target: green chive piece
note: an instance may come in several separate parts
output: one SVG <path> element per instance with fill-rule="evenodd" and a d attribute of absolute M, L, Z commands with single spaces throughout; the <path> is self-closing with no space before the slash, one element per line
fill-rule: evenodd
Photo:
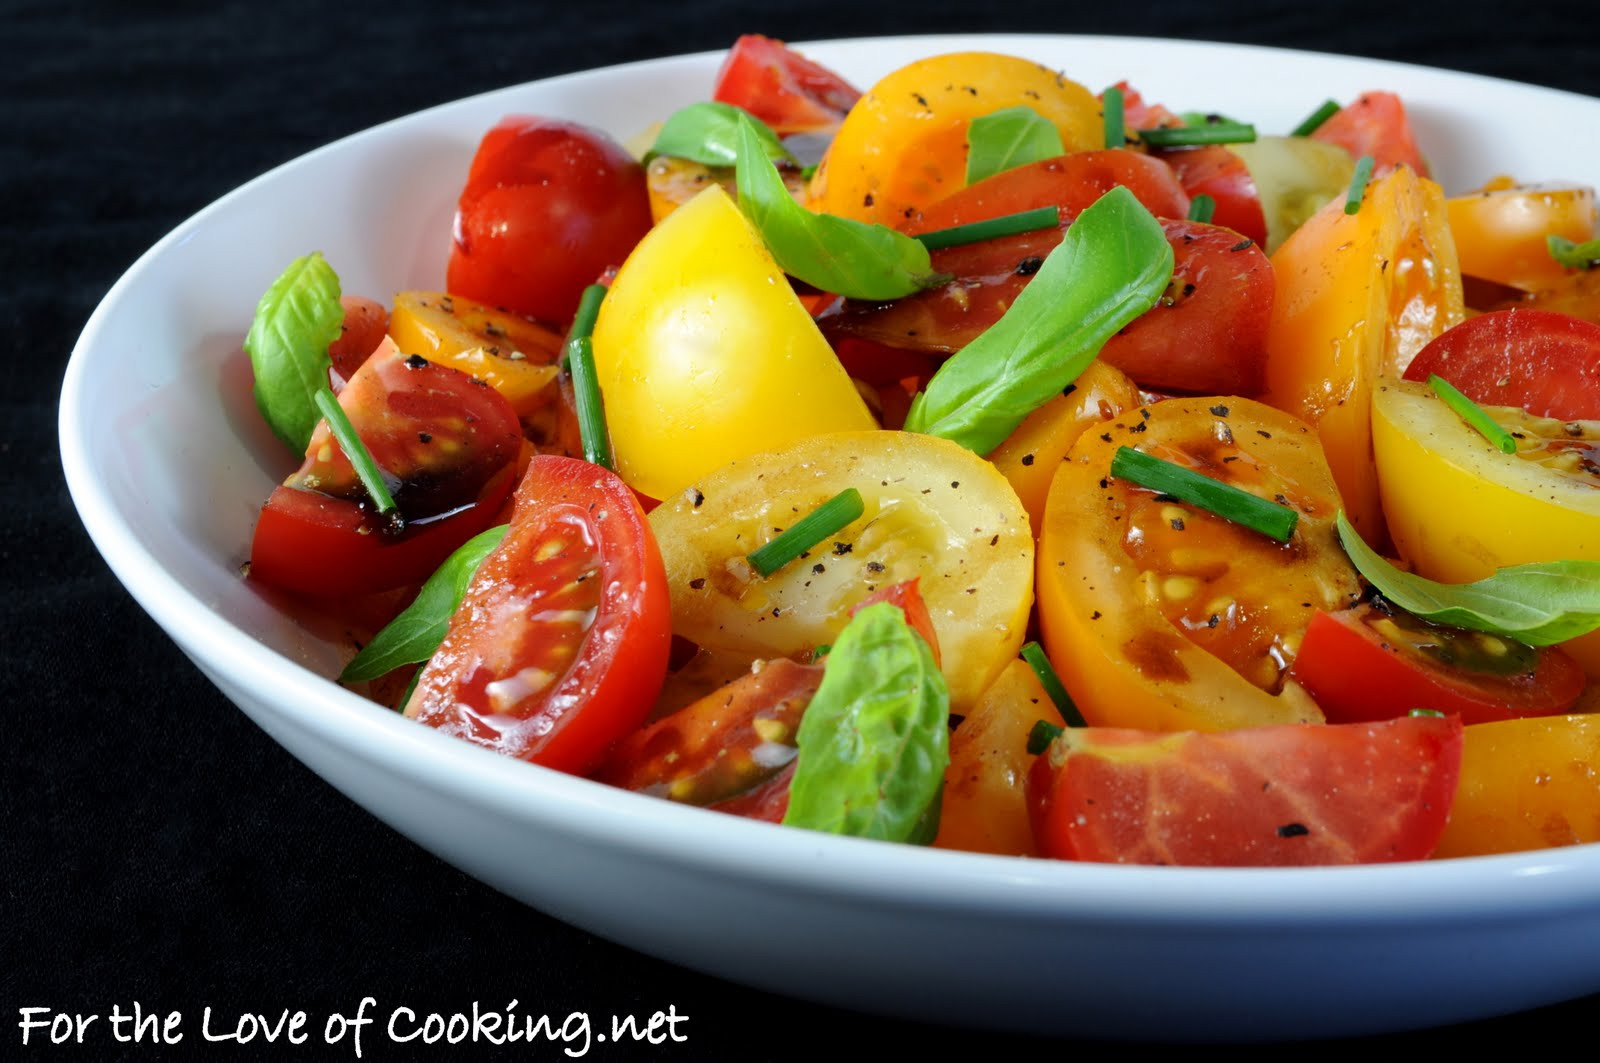
<path fill-rule="evenodd" d="M 1032 669 L 1063 719 L 1072 727 L 1084 727 L 1088 725 L 1068 693 L 1039 643 L 1035 641 L 1024 645 L 1021 650 L 1021 657 Z"/>
<path fill-rule="evenodd" d="M 1201 193 L 1192 198 L 1187 217 L 1191 221 L 1209 224 L 1214 216 L 1216 204 L 1214 198 L 1207 194 Z"/>
<path fill-rule="evenodd" d="M 1038 755 L 1044 753 L 1050 745 L 1065 729 L 1046 720 L 1040 719 L 1034 724 L 1029 733 L 1026 747 L 1028 752 L 1033 755 Z"/>
<path fill-rule="evenodd" d="M 1105 90 L 1102 96 L 1104 117 L 1105 148 L 1123 148 L 1126 144 L 1126 132 L 1124 114 L 1124 94 L 1121 88 L 1114 86 Z"/>
<path fill-rule="evenodd" d="M 1581 244 L 1555 234 L 1549 234 L 1546 241 L 1549 254 L 1564 268 L 1586 270 L 1600 264 L 1600 239 L 1587 241 Z"/>
<path fill-rule="evenodd" d="M 1305 137 L 1310 135 L 1341 109 L 1340 103 L 1332 99 L 1328 99 L 1291 131 L 1290 136 L 1295 137 Z"/>
<path fill-rule="evenodd" d="M 747 556 L 748 563 L 763 577 L 768 577 L 798 558 L 863 515 L 865 504 L 857 488 L 848 488 L 834 496 L 762 547 Z"/>
<path fill-rule="evenodd" d="M 1420 708 L 1412 708 L 1408 714 L 1411 718 L 1424 717 L 1429 717 L 1444 718 L 1446 714 L 1440 711 L 1436 710 Z"/>
<path fill-rule="evenodd" d="M 1372 155 L 1364 155 L 1356 163 L 1346 200 L 1344 210 L 1347 215 L 1353 215 L 1359 212 L 1364 196 L 1366 188 L 1372 177 L 1375 161 Z"/>
<path fill-rule="evenodd" d="M 976 243 L 1000 237 L 1052 228 L 1060 224 L 1060 210 L 1054 206 L 1045 206 L 989 219 L 926 232 L 915 237 L 928 251 Z"/>
<path fill-rule="evenodd" d="M 327 421 L 332 433 L 373 502 L 380 515 L 396 513 L 396 504 L 383 478 L 383 474 L 329 388 L 323 387 L 314 393 L 313 399 L 318 410 Z"/>
<path fill-rule="evenodd" d="M 1431 374 L 1428 382 L 1430 387 L 1441 400 L 1464 421 L 1503 453 L 1510 455 L 1517 452 L 1516 441 L 1507 430 L 1486 413 L 1482 408 L 1439 375 Z"/>
<path fill-rule="evenodd" d="M 601 394 L 593 357 L 592 334 L 599 307 L 607 291 L 605 286 L 593 283 L 584 290 L 570 335 L 565 346 L 564 363 L 572 378 L 575 410 L 579 423 L 581 443 L 585 460 L 614 471 L 614 464 Z"/>
<path fill-rule="evenodd" d="M 1257 137 L 1255 128 L 1252 124 L 1228 121 L 1195 126 L 1150 128 L 1137 131 L 1139 137 L 1150 147 L 1182 147 L 1234 143 L 1254 142 Z"/>
<path fill-rule="evenodd" d="M 1174 497 L 1265 535 L 1279 542 L 1288 542 L 1296 528 L 1299 514 L 1292 508 L 1262 499 L 1255 495 L 1197 472 L 1123 445 L 1114 455 L 1110 471 L 1113 476 Z"/>

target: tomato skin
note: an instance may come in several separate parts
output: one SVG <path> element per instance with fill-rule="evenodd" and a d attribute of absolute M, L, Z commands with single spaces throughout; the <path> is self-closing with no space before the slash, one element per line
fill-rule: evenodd
<path fill-rule="evenodd" d="M 860 97 L 860 92 L 838 75 L 787 47 L 783 42 L 757 34 L 745 34 L 735 41 L 716 76 L 712 99 L 737 106 L 765 122 L 780 136 L 826 130 L 836 126 Z"/>
<path fill-rule="evenodd" d="M 1174 149 L 1158 152 L 1156 156 L 1171 167 L 1179 183 L 1191 199 L 1203 194 L 1211 197 L 1215 204 L 1212 224 L 1230 229 L 1264 247 L 1268 238 L 1266 219 L 1254 180 L 1242 158 L 1220 145 L 1208 145 L 1199 147 Z"/>
<path fill-rule="evenodd" d="M 387 332 L 389 316 L 385 307 L 376 301 L 360 296 L 343 295 L 340 300 L 345 312 L 340 336 L 331 344 L 328 351 L 335 372 L 346 381 L 352 378 L 359 367 L 380 345 Z"/>
<path fill-rule="evenodd" d="M 1373 156 L 1378 174 L 1403 164 L 1425 178 L 1429 176 L 1429 169 L 1419 149 L 1403 104 L 1398 96 L 1389 92 L 1367 92 L 1342 108 L 1311 134 L 1313 138 L 1343 147 L 1354 157 Z"/>
<path fill-rule="evenodd" d="M 1446 207 L 1463 274 L 1531 292 L 1563 283 L 1568 272 L 1549 252 L 1547 237 L 1556 235 L 1580 244 L 1594 239 L 1596 222 L 1595 191 L 1589 186 L 1570 184 L 1517 185 L 1509 178 L 1497 178 L 1481 189 L 1447 200 Z"/>
<path fill-rule="evenodd" d="M 1298 866 L 1419 860 L 1431 855 L 1446 825 L 1459 777 L 1463 726 L 1457 718 L 1407 717 L 1371 724 L 1277 726 L 1213 734 L 1191 732 L 1159 733 L 1089 728 L 1068 730 L 1035 762 L 1029 777 L 1030 812 L 1041 853 L 1056 858 L 1103 862 L 1197 866 Z"/>
<path fill-rule="evenodd" d="M 563 771 L 581 773 L 593 767 L 613 744 L 642 724 L 665 676 L 670 644 L 670 606 L 660 554 L 640 508 L 622 480 L 598 465 L 555 455 L 535 455 L 518 489 L 516 505 L 505 540 L 480 566 L 441 645 L 423 671 L 405 714 L 486 748 Z"/>
<path fill-rule="evenodd" d="M 1424 383 L 1433 373 L 1443 377 L 1479 404 L 1521 407 L 1534 415 L 1569 420 L 1600 419 L 1600 325 L 1550 311 L 1531 309 L 1510 309 L 1481 314 L 1451 328 L 1425 346 L 1407 368 L 1403 378 Z"/>
<path fill-rule="evenodd" d="M 1555 648 L 1539 649 L 1534 671 L 1501 675 L 1465 667 L 1452 667 L 1408 647 L 1403 639 L 1388 639 L 1371 624 L 1385 615 L 1367 604 L 1337 613 L 1317 613 L 1308 627 L 1291 673 L 1313 696 L 1331 724 L 1375 721 L 1403 716 L 1416 707 L 1458 716 L 1467 724 L 1566 712 L 1576 701 L 1587 683 L 1582 668 L 1570 656 Z M 1463 639 L 1472 639 L 1471 633 L 1459 633 Z"/>
<path fill-rule="evenodd" d="M 459 201 L 447 278 L 448 291 L 563 327 L 572 320 L 583 289 L 609 267 L 618 266 L 652 224 L 643 168 L 605 133 L 578 124 L 525 116 L 508 116 L 488 132 L 480 143 Z"/>

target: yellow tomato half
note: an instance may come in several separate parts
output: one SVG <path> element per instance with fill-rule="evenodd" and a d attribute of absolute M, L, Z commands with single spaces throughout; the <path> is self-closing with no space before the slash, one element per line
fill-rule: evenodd
<path fill-rule="evenodd" d="M 735 459 L 822 433 L 873 428 L 876 424 L 861 397 L 752 226 L 721 187 L 713 184 L 652 229 L 625 261 L 600 309 L 593 336 L 595 363 L 619 475 L 634 488 L 652 498 L 667 498 L 696 478 Z"/>
<path fill-rule="evenodd" d="M 1439 187 L 1404 166 L 1369 184 L 1358 213 L 1346 214 L 1342 198 L 1327 205 L 1289 237 L 1271 258 L 1277 291 L 1268 331 L 1267 401 L 1316 426 L 1350 520 L 1371 541 L 1382 541 L 1382 522 L 1372 456 L 1370 409 L 1372 389 L 1380 376 L 1398 376 L 1427 342 L 1464 317 L 1461 282 Z"/>
<path fill-rule="evenodd" d="M 1448 218 L 1463 274 L 1533 292 L 1563 283 L 1567 272 L 1548 252 L 1547 237 L 1554 234 L 1581 244 L 1595 238 L 1596 207 L 1594 189 L 1582 185 L 1516 185 L 1507 177 L 1490 182 L 1484 189 L 1447 200 Z"/>
<path fill-rule="evenodd" d="M 1372 429 L 1385 515 L 1395 547 L 1418 573 L 1441 582 L 1458 583 L 1481 579 L 1501 567 L 1538 561 L 1600 558 L 1600 479 L 1583 469 L 1582 452 L 1600 445 L 1600 424 L 1579 421 L 1572 426 L 1501 407 L 1485 408 L 1521 436 L 1518 455 L 1503 454 L 1463 421 L 1423 383 L 1388 380 L 1374 393 Z M 1566 645 L 1592 677 L 1600 675 L 1600 637 L 1591 634 Z"/>
<path fill-rule="evenodd" d="M 1285 674 L 1313 615 L 1350 606 L 1361 594 L 1361 582 L 1337 542 L 1333 521 L 1340 501 L 1314 432 L 1295 417 L 1242 398 L 1171 399 L 1131 412 L 1082 437 L 1053 479 L 1039 551 L 1037 586 L 1041 626 L 1049 656 L 1086 719 L 1093 725 L 1153 730 L 1216 730 L 1323 719 L 1313 700 Z M 1300 513 L 1298 528 L 1284 545 L 1200 509 L 1109 475 L 1113 454 L 1124 445 L 1164 458 L 1268 499 L 1280 498 Z"/>
<path fill-rule="evenodd" d="M 893 226 L 905 219 L 907 211 L 924 207 L 965 186 L 968 126 L 973 119 L 1013 106 L 1028 106 L 1057 126 L 1066 152 L 1103 147 L 1103 122 L 1099 103 L 1086 88 L 1035 62 L 1009 56 L 972 52 L 941 55 L 917 61 L 888 75 L 862 96 L 845 118 L 811 184 L 812 205 L 824 212 Z"/>

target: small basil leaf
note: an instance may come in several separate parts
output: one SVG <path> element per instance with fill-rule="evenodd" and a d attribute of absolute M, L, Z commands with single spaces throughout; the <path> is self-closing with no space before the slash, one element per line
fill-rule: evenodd
<path fill-rule="evenodd" d="M 928 250 L 918 241 L 886 227 L 809 211 L 795 202 L 763 150 L 753 123 L 741 117 L 737 169 L 738 202 L 741 209 L 758 231 L 781 269 L 815 288 L 854 299 L 891 300 L 943 282 L 944 278 L 932 272 Z"/>
<path fill-rule="evenodd" d="M 706 166 L 731 167 L 738 161 L 738 138 L 741 117 L 750 122 L 766 156 L 775 162 L 783 160 L 797 161 L 771 128 L 733 105 L 714 101 L 694 103 L 677 111 L 665 121 L 646 157 L 646 161 L 657 156 L 668 156 L 686 159 Z"/>
<path fill-rule="evenodd" d="M 976 118 L 969 124 L 966 181 L 969 185 L 1010 169 L 1064 154 L 1065 150 L 1059 131 L 1054 124 L 1029 107 L 1018 105 Z"/>
<path fill-rule="evenodd" d="M 797 736 L 799 752 L 784 823 L 820 831 L 893 841 L 925 841 L 937 833 L 939 799 L 948 762 L 949 690 L 928 646 L 893 604 L 879 602 L 860 611 L 842 631 L 825 660 L 825 675 L 801 722 Z"/>
<path fill-rule="evenodd" d="M 303 453 L 321 416 L 315 401 L 316 392 L 327 388 L 331 363 L 327 348 L 339 337 L 343 318 L 339 278 L 319 251 L 293 261 L 262 296 L 243 346 L 251 360 L 255 380 L 254 393 L 258 408 L 275 434 L 297 454 Z"/>
<path fill-rule="evenodd" d="M 1540 646 L 1562 642 L 1600 628 L 1600 561 L 1552 561 L 1501 568 L 1487 578 L 1465 584 L 1443 584 L 1400 570 L 1369 548 L 1341 512 L 1337 517 L 1337 528 L 1342 546 L 1354 565 L 1388 600 L 1410 612 L 1432 622 L 1505 636 L 1529 645 Z"/>
<path fill-rule="evenodd" d="M 1600 263 L 1600 239 L 1587 241 L 1580 244 L 1556 234 L 1549 234 L 1546 239 L 1549 254 L 1562 266 L 1569 269 L 1587 270 Z"/>
<path fill-rule="evenodd" d="M 341 682 L 354 682 L 374 679 L 406 664 L 421 663 L 430 659 L 445 637 L 450 620 L 458 607 L 472 578 L 485 557 L 501 544 L 507 530 L 506 524 L 489 529 L 470 539 L 447 558 L 422 586 L 416 599 L 377 634 L 348 664 L 339 677 Z"/>
<path fill-rule="evenodd" d="M 1111 336 L 1153 306 L 1171 280 L 1175 257 L 1160 225 L 1127 189 L 1117 186 L 1081 213 L 1001 319 L 943 364 L 911 406 L 905 428 L 947 438 L 982 455 L 991 452 L 1030 413 L 1074 380 L 1089 364 Z"/>

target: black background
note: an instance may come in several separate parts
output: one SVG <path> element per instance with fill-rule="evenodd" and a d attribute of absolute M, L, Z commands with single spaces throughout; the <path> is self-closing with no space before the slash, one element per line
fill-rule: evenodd
<path fill-rule="evenodd" d="M 278 3 L 10 3 L 0 4 L 0 375 L 0 479 L 0 662 L 0 1054 L 19 1044 L 18 1007 L 107 1013 L 113 1003 L 184 1013 L 185 1044 L 228 1056 L 226 1045 L 197 1046 L 199 1011 L 306 1009 L 314 1022 L 374 995 L 381 1016 L 397 1005 L 447 1012 L 520 998 L 523 1013 L 649 1012 L 675 1004 L 690 1042 L 661 1049 L 696 1058 L 799 1058 L 848 1049 L 875 1034 L 895 1053 L 1067 1047 L 881 1020 L 785 1000 L 701 976 L 589 936 L 506 899 L 414 847 L 321 782 L 234 710 L 141 613 L 95 554 L 70 505 L 55 448 L 55 403 L 68 351 L 94 305 L 136 256 L 185 217 L 254 175 L 338 137 L 436 103 L 509 84 L 592 66 L 725 46 L 745 30 L 791 39 L 954 31 L 1114 32 L 1304 47 L 1445 66 L 1600 95 L 1600 54 L 1587 4 L 1504 5 L 1362 0 L 1338 5 L 1250 0 L 1222 9 L 1169 1 L 1113 4 L 925 2 L 890 10 L 834 0 L 785 7 L 729 2 L 591 4 L 479 3 L 448 12 L 438 5 Z M 1408 1047 L 1558 1043 L 1568 1030 L 1591 1044 L 1600 996 L 1529 1014 L 1384 1040 Z M 38 1054 L 111 1055 L 103 1019 L 82 1051 L 32 1047 Z M 395 1058 L 396 1050 L 369 1036 L 367 1058 Z M 620 1048 L 595 1045 L 593 1058 L 615 1058 Z M 1594 137 L 1588 130 L 1551 130 L 1551 136 Z"/>

